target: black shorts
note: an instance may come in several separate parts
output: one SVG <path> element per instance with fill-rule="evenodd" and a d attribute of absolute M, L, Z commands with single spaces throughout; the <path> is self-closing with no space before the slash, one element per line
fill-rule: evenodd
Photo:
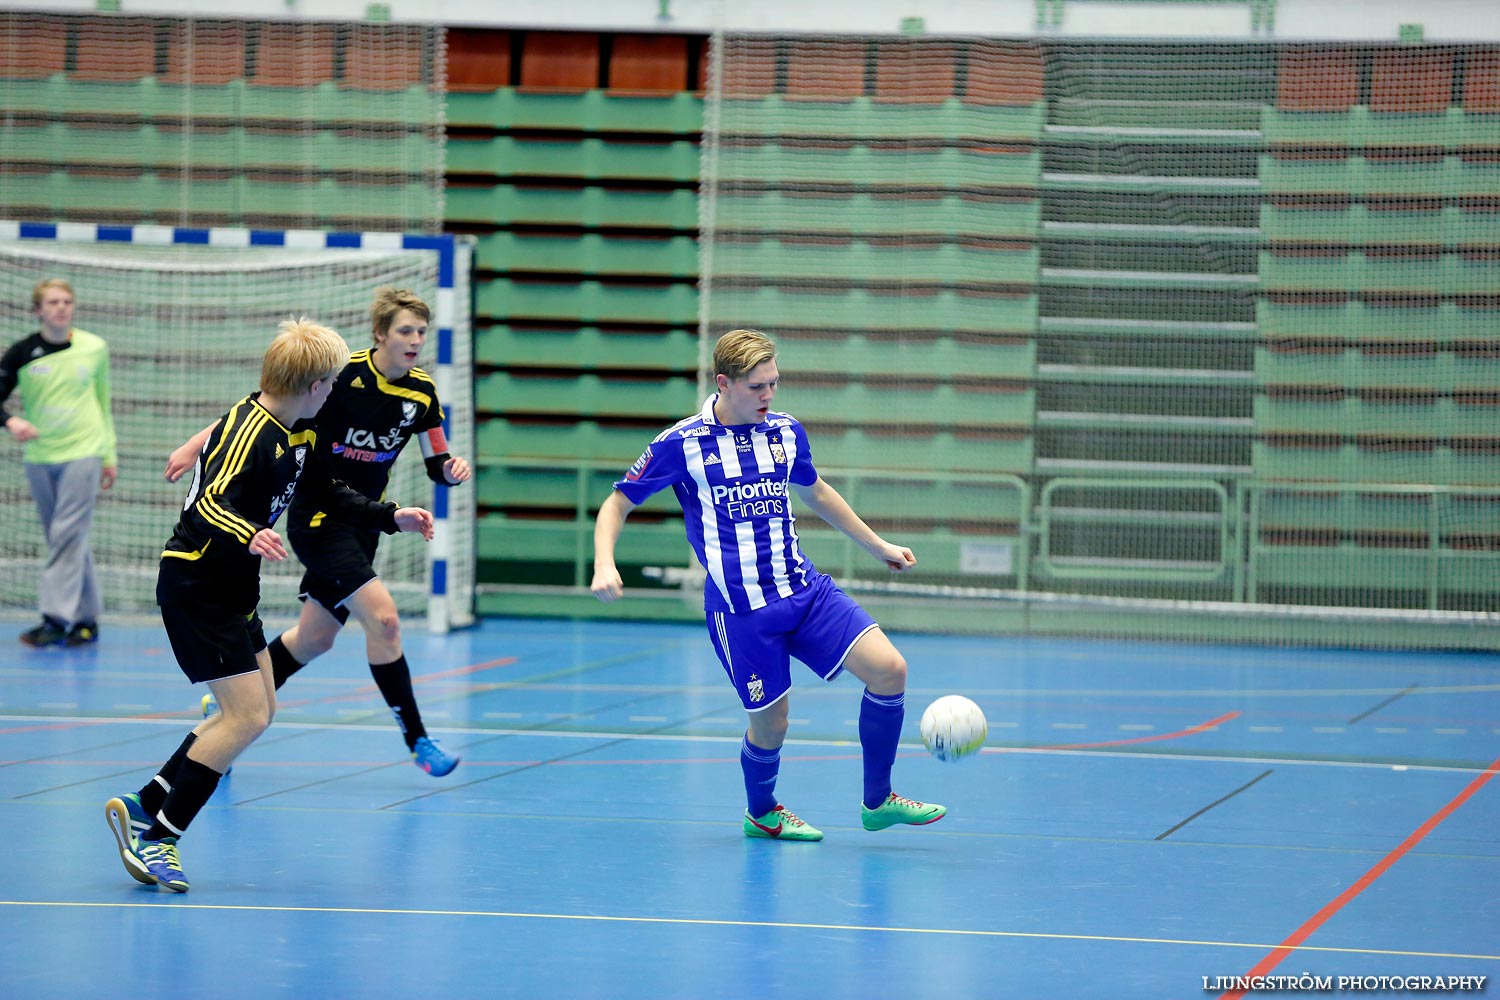
<path fill-rule="evenodd" d="M 351 614 L 344 604 L 361 588 L 378 577 L 373 565 L 380 533 L 352 527 L 326 518 L 319 527 L 289 530 L 289 539 L 295 552 L 305 568 L 298 595 L 304 600 L 311 599 L 344 624 Z"/>
<path fill-rule="evenodd" d="M 164 603 L 160 608 L 165 629 L 179 666 L 192 683 L 205 683 L 258 670 L 257 654 L 267 647 L 262 621 L 256 611 L 247 616 L 223 608 L 195 603 Z"/>

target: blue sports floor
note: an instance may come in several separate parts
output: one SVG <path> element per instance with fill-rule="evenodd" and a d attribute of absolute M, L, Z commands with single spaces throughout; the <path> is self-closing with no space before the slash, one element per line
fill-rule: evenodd
<path fill-rule="evenodd" d="M 434 779 L 413 768 L 368 675 L 357 630 L 286 686 L 275 726 L 244 755 L 181 843 L 192 891 L 181 897 L 127 878 L 104 820 L 105 799 L 141 786 L 197 718 L 198 695 L 176 668 L 159 627 L 106 626 L 97 650 L 31 652 L 4 635 L 0 653 L 0 823 L 11 832 L 0 906 L 0 994 L 8 1000 L 93 997 L 333 998 L 612 997 L 999 998 L 1113 1000 L 1240 996 L 1216 984 L 1248 975 L 1487 977 L 1485 994 L 1500 996 L 1500 674 L 1495 656 L 895 635 L 911 666 L 906 740 L 894 777 L 897 792 L 950 806 L 937 825 L 867 833 L 859 826 L 858 682 L 796 674 L 780 798 L 828 836 L 818 845 L 745 840 L 738 746 L 744 719 L 699 626 L 494 619 L 450 637 L 406 636 L 427 727 L 465 760 L 449 778 Z M 955 765 L 929 759 L 915 738 L 921 707 L 945 692 L 972 696 L 992 722 L 987 752 Z"/>

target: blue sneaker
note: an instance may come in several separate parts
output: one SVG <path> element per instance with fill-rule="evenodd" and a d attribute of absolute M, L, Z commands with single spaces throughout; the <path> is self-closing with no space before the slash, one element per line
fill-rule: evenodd
<path fill-rule="evenodd" d="M 145 810 L 137 793 L 127 793 L 118 797 L 128 810 L 130 830 L 134 837 L 140 838 L 153 823 L 153 818 Z"/>
<path fill-rule="evenodd" d="M 446 753 L 436 741 L 424 736 L 417 739 L 411 753 L 414 763 L 425 772 L 435 777 L 441 777 L 450 773 L 459 763 L 461 758 L 457 755 Z"/>
<path fill-rule="evenodd" d="M 203 695 L 200 704 L 203 718 L 208 718 L 219 711 L 219 707 L 213 694 L 211 692 Z M 232 770 L 232 765 L 225 770 L 223 776 L 228 777 Z"/>
<path fill-rule="evenodd" d="M 182 868 L 177 848 L 177 837 L 168 837 L 158 841 L 137 841 L 131 856 L 133 862 L 140 865 L 152 881 L 175 892 L 184 893 L 189 890 L 189 883 Z"/>
<path fill-rule="evenodd" d="M 137 822 L 144 822 L 147 828 L 151 822 L 141 807 L 137 796 L 130 794 L 109 800 L 106 804 L 106 819 L 117 844 L 122 862 L 131 877 L 144 884 L 155 884 L 156 880 L 136 856 L 138 833 L 135 828 Z"/>

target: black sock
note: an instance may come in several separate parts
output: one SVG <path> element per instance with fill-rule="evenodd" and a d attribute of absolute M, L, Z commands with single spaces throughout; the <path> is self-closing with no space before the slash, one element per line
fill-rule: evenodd
<path fill-rule="evenodd" d="M 187 757 L 180 767 L 172 789 L 152 825 L 142 836 L 142 840 L 159 840 L 169 837 L 180 837 L 212 795 L 223 775 L 202 763 Z"/>
<path fill-rule="evenodd" d="M 190 732 L 176 751 L 162 766 L 157 773 L 138 793 L 142 805 L 147 814 L 154 818 L 163 806 L 175 782 L 180 769 L 197 737 L 195 733 Z"/>
<path fill-rule="evenodd" d="M 371 674 L 397 721 L 409 751 L 413 748 L 417 740 L 427 735 L 416 704 L 406 657 L 403 655 L 396 660 L 385 664 L 370 664 Z"/>
<path fill-rule="evenodd" d="M 285 684 L 288 679 L 305 665 L 297 660 L 289 651 L 284 644 L 279 634 L 267 647 L 273 667 L 274 686 L 278 690 Z"/>

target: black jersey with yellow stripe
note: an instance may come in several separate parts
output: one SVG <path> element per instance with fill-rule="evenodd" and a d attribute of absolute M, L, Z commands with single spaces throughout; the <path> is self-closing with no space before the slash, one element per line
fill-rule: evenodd
<path fill-rule="evenodd" d="M 375 365 L 370 348 L 354 352 L 337 379 L 329 397 L 316 418 L 318 448 L 327 457 L 333 476 L 372 500 L 382 498 L 389 483 L 393 463 L 414 435 L 442 426 L 443 416 L 434 380 L 419 366 L 397 380 L 387 379 Z M 322 510 L 310 497 L 300 496 L 294 500 L 289 518 L 294 528 L 313 524 Z"/>
<path fill-rule="evenodd" d="M 199 454 L 181 516 L 163 552 L 159 598 L 165 589 L 192 598 L 191 589 L 209 585 L 213 592 L 198 593 L 195 598 L 252 611 L 258 601 L 259 557 L 247 549 L 255 533 L 272 526 L 298 495 L 308 496 L 313 502 L 369 528 L 394 532 L 394 504 L 376 503 L 330 477 L 327 460 L 319 455 L 315 422 L 303 420 L 287 428 L 259 403 L 259 392 L 237 402 L 219 422 Z"/>

